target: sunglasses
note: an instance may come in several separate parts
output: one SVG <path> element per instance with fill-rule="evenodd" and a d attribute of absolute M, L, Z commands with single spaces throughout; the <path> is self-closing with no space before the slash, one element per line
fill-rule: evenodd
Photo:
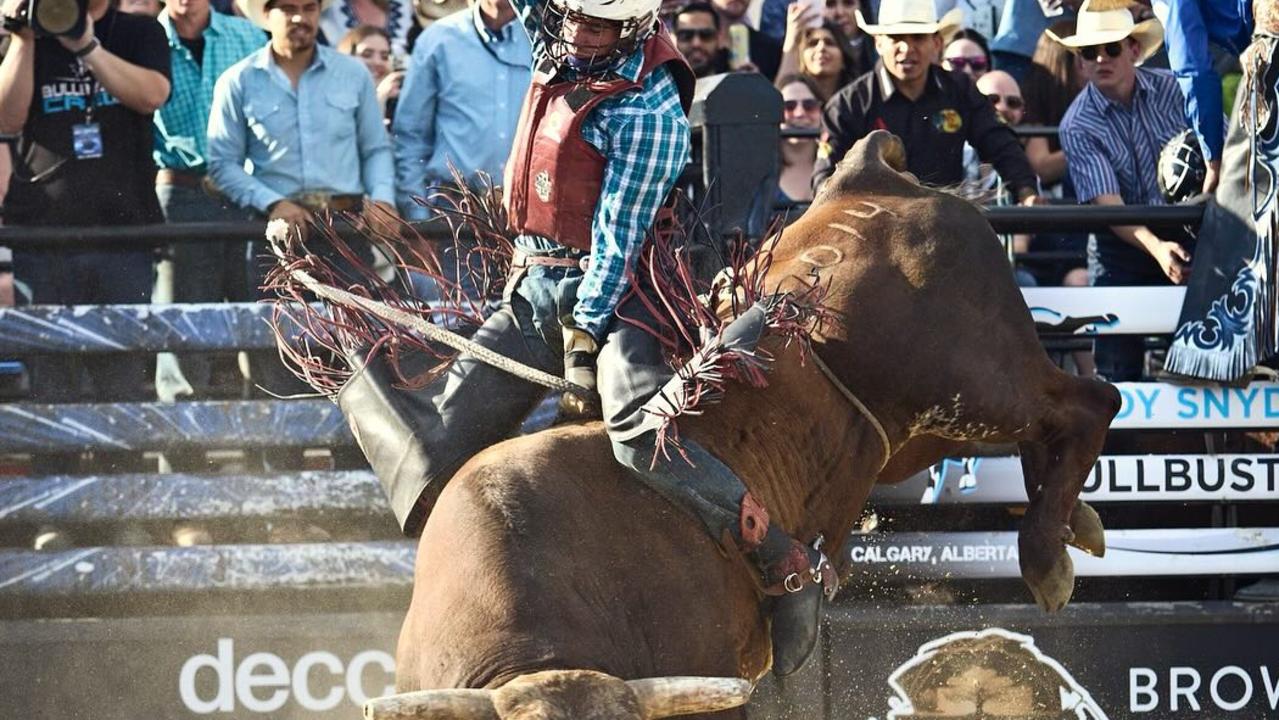
<path fill-rule="evenodd" d="M 1111 59 L 1118 58 L 1122 52 L 1124 46 L 1119 42 L 1112 42 L 1101 45 L 1096 45 L 1086 46 L 1079 48 L 1079 53 L 1085 60 L 1094 61 L 1099 61 L 1103 53 Z"/>
<path fill-rule="evenodd" d="M 986 95 L 993 106 L 997 106 L 1002 99 L 1005 106 L 1012 110 L 1019 110 L 1024 108 L 1024 101 L 1021 96 L 1013 95 L 1002 96 L 996 93 L 991 93 Z"/>
<path fill-rule="evenodd" d="M 802 107 L 805 112 L 812 112 L 820 109 L 821 105 L 819 101 L 813 98 L 807 98 L 802 100 L 784 100 L 783 107 L 785 112 L 793 112 L 797 109 Z"/>
<path fill-rule="evenodd" d="M 984 57 L 978 56 L 967 57 L 961 56 L 955 56 L 957 57 L 945 58 L 945 62 L 949 64 L 953 70 L 962 71 L 966 68 L 970 68 L 976 72 L 981 72 L 986 70 L 988 66 L 988 62 Z"/>
<path fill-rule="evenodd" d="M 703 28 L 699 29 L 677 29 L 675 33 L 677 40 L 683 42 L 690 42 L 695 38 L 705 42 L 708 42 L 715 38 L 717 31 L 712 28 Z"/>

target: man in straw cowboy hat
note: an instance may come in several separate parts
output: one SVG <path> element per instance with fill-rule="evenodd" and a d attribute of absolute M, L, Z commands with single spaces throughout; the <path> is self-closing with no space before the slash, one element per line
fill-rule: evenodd
<path fill-rule="evenodd" d="M 1052 38 L 1080 56 L 1090 81 L 1072 103 L 1060 125 L 1060 139 L 1079 201 L 1102 205 L 1165 204 L 1157 180 L 1157 158 L 1164 145 L 1187 126 L 1183 111 L 1183 99 L 1174 76 L 1169 72 L 1138 67 L 1162 45 L 1162 27 L 1155 18 L 1135 24 L 1125 0 L 1090 0 L 1081 7 L 1074 36 Z M 1094 286 L 1160 285 L 1185 283 L 1192 255 L 1180 242 L 1158 235 L 1145 226 L 1112 226 L 1109 232 L 1097 233 L 1089 245 L 1089 275 Z M 1141 339 L 1114 336 L 1096 340 L 1097 370 L 1111 381 L 1134 381 L 1140 376 L 1143 350 Z"/>
<path fill-rule="evenodd" d="M 945 39 L 959 29 L 960 10 L 953 10 L 938 20 L 932 0 L 885 0 L 880 8 L 878 24 L 869 24 L 858 10 L 857 23 L 873 38 L 881 59 L 874 69 L 835 94 L 827 103 L 823 116 L 824 134 L 814 172 L 814 188 L 818 190 L 853 144 L 874 130 L 883 128 L 901 137 L 906 148 L 908 169 L 923 183 L 951 186 L 963 180 L 963 145 L 972 144 L 982 161 L 993 165 L 1021 202 L 1033 202 L 1038 195 L 1038 181 L 1013 131 L 998 119 L 990 102 L 964 73 L 948 72 L 936 65 Z"/>

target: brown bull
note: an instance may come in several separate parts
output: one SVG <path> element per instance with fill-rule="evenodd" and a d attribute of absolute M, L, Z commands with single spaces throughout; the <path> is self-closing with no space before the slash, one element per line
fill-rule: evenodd
<path fill-rule="evenodd" d="M 843 319 L 814 339 L 813 348 L 834 377 L 801 360 L 797 348 L 767 347 L 778 356 L 766 390 L 735 389 L 703 416 L 684 420 L 683 429 L 727 462 L 791 535 L 805 540 L 824 535 L 832 558 L 839 553 L 874 484 L 897 482 L 930 465 L 968 441 L 1019 443 L 1030 502 L 1020 533 L 1021 572 L 1038 603 L 1050 612 L 1064 606 L 1073 590 L 1073 570 L 1064 546 L 1071 541 L 1096 554 L 1104 550 L 1100 521 L 1077 497 L 1121 401 L 1113 387 L 1058 371 L 1043 351 L 999 243 L 978 210 L 963 200 L 920 186 L 906 174 L 900 141 L 883 132 L 870 135 L 850 152 L 810 210 L 786 231 L 776 249 L 768 286 L 786 290 L 816 271 L 830 287 L 827 302 Z M 616 462 L 599 423 L 560 427 L 493 446 L 464 465 L 443 491 L 419 541 L 414 593 L 398 647 L 398 687 L 403 692 L 432 688 L 502 688 L 493 694 L 475 693 L 463 715 L 434 714 L 421 717 L 633 720 L 657 716 L 627 700 L 573 708 L 573 701 L 600 692 L 629 698 L 625 689 L 601 690 L 601 675 L 542 671 L 589 670 L 625 679 L 696 675 L 756 679 L 768 670 L 771 649 L 757 573 L 738 555 L 726 556 L 694 520 L 635 481 Z M 681 706 L 706 712 L 731 703 Z M 737 709 L 715 717 L 743 717 Z"/>

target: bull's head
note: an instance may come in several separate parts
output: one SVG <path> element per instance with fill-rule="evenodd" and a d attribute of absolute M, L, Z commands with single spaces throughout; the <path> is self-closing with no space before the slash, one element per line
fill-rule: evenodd
<path fill-rule="evenodd" d="M 648 720 L 700 713 L 712 713 L 746 704 L 753 690 L 752 683 L 739 678 L 665 677 L 625 681 L 611 675 L 590 671 L 548 671 L 519 676 L 498 689 L 452 689 L 419 691 L 372 699 L 365 706 L 365 720 Z"/>

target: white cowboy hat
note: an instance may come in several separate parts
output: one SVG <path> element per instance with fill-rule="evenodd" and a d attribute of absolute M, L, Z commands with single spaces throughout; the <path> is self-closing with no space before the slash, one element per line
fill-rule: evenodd
<path fill-rule="evenodd" d="M 267 29 L 267 12 L 265 7 L 269 0 L 236 0 L 236 5 L 244 16 L 254 24 L 263 29 Z M 333 0 L 320 0 L 320 9 L 321 13 L 330 6 Z"/>
<path fill-rule="evenodd" d="M 900 35 L 940 33 L 944 39 L 951 38 L 962 26 L 963 11 L 956 7 L 938 20 L 933 0 L 883 0 L 877 16 L 878 24 L 869 24 L 859 8 L 856 12 L 857 23 L 864 32 L 870 35 Z"/>
<path fill-rule="evenodd" d="M 1142 45 L 1137 62 L 1142 63 L 1156 52 L 1163 44 L 1163 28 L 1157 19 L 1152 18 L 1136 24 L 1126 2 L 1111 0 L 1085 0 L 1078 13 L 1075 34 L 1064 38 L 1059 37 L 1050 30 L 1045 31 L 1054 40 L 1073 51 L 1084 47 L 1107 44 L 1132 37 Z"/>

